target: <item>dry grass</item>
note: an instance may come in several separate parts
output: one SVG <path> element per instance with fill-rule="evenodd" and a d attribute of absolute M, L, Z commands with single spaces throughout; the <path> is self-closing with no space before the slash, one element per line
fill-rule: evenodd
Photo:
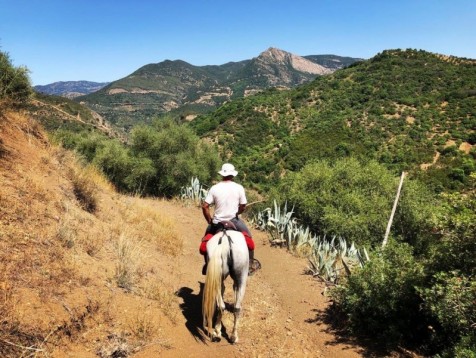
<path fill-rule="evenodd" d="M 114 277 L 115 281 L 118 286 L 131 292 L 138 280 L 138 276 L 140 275 L 141 267 L 140 263 L 143 253 L 140 242 L 138 242 L 133 238 L 124 233 L 120 235 L 119 239 L 116 243 L 116 248 L 117 260 Z"/>
<path fill-rule="evenodd" d="M 133 347 L 129 344 L 125 335 L 121 334 L 108 334 L 106 342 L 101 343 L 97 349 L 96 348 L 96 353 L 99 357 L 103 358 L 120 357 L 128 357 L 133 350 Z"/>
<path fill-rule="evenodd" d="M 129 320 L 128 325 L 129 330 L 132 334 L 134 338 L 140 342 L 146 342 L 156 335 L 159 331 L 157 326 L 148 313 L 141 310 L 142 311 L 137 311 L 135 315 Z"/>
<path fill-rule="evenodd" d="M 71 220 L 67 217 L 61 219 L 59 224 L 58 226 L 57 235 L 57 239 L 62 243 L 64 247 L 69 248 L 73 248 L 75 245 L 77 240 L 77 236 L 76 232 L 72 227 Z"/>
<path fill-rule="evenodd" d="M 174 309 L 177 307 L 178 303 L 177 295 L 175 293 L 175 289 L 172 289 L 160 281 L 153 280 L 146 283 L 142 290 L 142 295 L 148 299 L 153 300 L 157 302 L 159 307 L 171 321 L 171 322 L 176 323 L 179 310 Z"/>
<path fill-rule="evenodd" d="M 131 340 L 135 351 L 139 350 L 143 347 L 147 346 L 156 345 L 166 349 L 170 349 L 173 347 L 169 340 L 165 337 L 163 335 L 159 325 L 148 312 L 144 312 L 144 310 L 140 310 L 135 313 L 136 314 L 129 319 L 127 326 L 131 336 Z"/>
<path fill-rule="evenodd" d="M 155 200 L 132 197 L 124 197 L 117 205 L 113 210 L 119 210 L 122 220 L 114 225 L 115 229 L 115 233 L 119 235 L 127 228 L 130 232 L 138 241 L 142 241 L 150 243 L 159 251 L 172 256 L 176 256 L 183 250 L 183 242 L 179 235 L 175 223 L 172 218 L 159 211 L 156 206 Z M 106 211 L 105 216 L 110 216 Z"/>
<path fill-rule="evenodd" d="M 3 113 L 0 125 L 0 357 L 52 356 L 74 345 L 81 352 L 95 350 L 100 341 L 102 346 L 95 351 L 101 357 L 126 356 L 149 344 L 157 344 L 167 348 L 167 339 L 161 336 L 159 318 L 173 321 L 175 312 L 179 312 L 173 287 L 164 283 L 163 278 L 169 260 L 181 252 L 183 244 L 173 219 L 158 209 L 157 201 L 124 196 L 115 192 L 112 185 L 94 167 L 82 165 L 72 154 L 61 148 L 50 146 L 40 127 L 24 115 L 17 113 Z M 147 317 L 142 307 L 149 307 L 155 315 Z M 129 334 L 115 334 L 118 327 Z"/>
<path fill-rule="evenodd" d="M 91 165 L 82 166 L 82 165 L 77 164 L 71 166 L 70 172 L 69 176 L 73 185 L 73 192 L 84 210 L 93 214 L 96 210 L 98 205 L 98 186 L 96 182 L 100 176 L 97 169 Z"/>

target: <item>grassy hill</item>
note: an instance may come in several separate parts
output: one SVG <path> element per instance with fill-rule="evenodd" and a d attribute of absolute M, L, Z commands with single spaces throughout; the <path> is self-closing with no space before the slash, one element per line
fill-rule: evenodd
<path fill-rule="evenodd" d="M 363 59 L 358 59 L 351 57 L 345 57 L 333 55 L 311 55 L 307 56 L 302 56 L 311 61 L 319 64 L 327 68 L 336 69 L 334 70 L 345 68 L 358 61 L 363 61 Z"/>
<path fill-rule="evenodd" d="M 426 356 L 470 357 L 476 351 L 475 328 L 476 317 L 475 248 L 475 85 L 474 60 L 445 57 L 421 51 L 385 51 L 372 59 L 290 91 L 273 90 L 226 104 L 212 114 L 200 117 L 190 125 L 208 141 L 215 141 L 225 157 L 239 166 L 240 178 L 262 189 L 279 182 L 285 172 L 303 170 L 288 176 L 279 184 L 281 199 L 294 204 L 300 220 L 321 230 L 320 235 L 353 235 L 374 245 L 363 265 L 331 290 L 332 306 L 325 313 L 322 307 L 301 299 L 326 322 L 335 322 L 328 332 L 340 332 L 355 345 L 354 337 L 367 337 L 388 349 L 413 349 Z M 56 97 L 32 98 L 26 70 L 13 68 L 7 61 L 0 62 L 5 75 L 0 82 L 0 261 L 3 271 L 0 280 L 1 305 L 0 356 L 49 355 L 53 356 L 74 355 L 125 356 L 135 353 L 145 356 L 162 356 L 171 346 L 163 335 L 178 338 L 177 346 L 204 356 L 215 350 L 195 340 L 200 314 L 189 307 L 200 306 L 200 293 L 192 295 L 199 273 L 200 258 L 188 255 L 197 248 L 193 240 L 180 240 L 179 231 L 188 237 L 202 227 L 200 211 L 118 194 L 98 171 L 98 167 L 126 192 L 159 195 L 177 195 L 182 181 L 203 169 L 216 176 L 214 148 L 204 148 L 192 131 L 172 120 L 158 121 L 154 127 L 137 127 L 128 146 L 90 133 L 102 125 L 99 117 L 77 105 Z M 276 322 L 289 321 L 289 312 L 267 320 L 268 331 L 261 316 L 250 321 L 249 333 L 260 327 L 261 337 L 242 353 L 269 352 L 291 332 L 300 332 L 299 323 L 309 319 L 309 310 L 297 309 L 306 315 L 276 332 Z M 252 296 L 251 312 L 281 312 L 275 303 L 284 299 L 261 288 L 274 276 L 272 287 L 283 281 L 282 268 L 285 261 L 267 251 L 263 256 L 265 279 L 257 281 Z M 403 169 L 431 184 L 440 194 L 431 193 L 417 180 L 406 180 L 387 247 L 380 246 L 397 179 L 396 173 Z M 71 153 L 50 144 L 40 125 L 28 112 L 54 129 L 66 125 L 65 138 L 94 165 L 83 164 Z M 330 342 L 310 325 L 308 341 L 289 348 L 290 352 L 312 343 Z M 310 259 L 330 257 L 327 246 L 318 244 Z M 177 292 L 177 276 L 189 281 Z M 173 326 L 181 310 L 185 321 Z M 236 353 L 235 346 L 223 352 L 230 356 Z M 286 300 L 295 298 L 284 288 Z M 284 230 L 296 236 L 301 230 Z M 179 307 L 176 294 L 185 300 Z M 199 178 L 209 184 L 211 176 Z M 289 275 L 284 281 L 298 282 Z M 146 183 L 153 191 L 143 191 Z M 302 280 L 295 287 L 307 286 Z"/>
<path fill-rule="evenodd" d="M 475 171 L 476 111 L 476 60 L 442 56 L 423 51 L 409 50 L 389 50 L 381 53 L 369 60 L 357 63 L 328 76 L 319 77 L 312 82 L 288 91 L 271 90 L 226 104 L 212 113 L 200 116 L 190 124 L 198 134 L 216 142 L 224 156 L 230 158 L 246 175 L 246 181 L 262 187 L 277 181 L 288 170 L 299 170 L 307 162 L 324 158 L 333 159 L 349 156 L 377 160 L 396 172 L 406 170 L 430 183 L 436 190 L 464 188 L 469 173 Z"/>

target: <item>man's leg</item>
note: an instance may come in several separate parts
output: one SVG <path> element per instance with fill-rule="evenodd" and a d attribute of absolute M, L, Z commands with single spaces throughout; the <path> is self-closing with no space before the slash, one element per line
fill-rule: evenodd
<path fill-rule="evenodd" d="M 206 275 L 207 268 L 208 262 L 208 256 L 206 250 L 206 243 L 214 234 L 216 230 L 212 224 L 209 224 L 206 229 L 204 237 L 201 244 L 200 252 L 204 257 L 204 261 L 205 259 L 204 265 L 202 268 L 202 275 Z"/>
<path fill-rule="evenodd" d="M 241 232 L 245 232 L 249 235 L 250 239 L 252 236 L 250 231 L 243 221 L 238 218 L 234 218 L 230 221 L 235 224 L 236 228 Z"/>

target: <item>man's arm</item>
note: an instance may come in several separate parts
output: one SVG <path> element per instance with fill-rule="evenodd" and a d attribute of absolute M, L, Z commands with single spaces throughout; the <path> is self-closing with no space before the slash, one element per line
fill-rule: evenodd
<path fill-rule="evenodd" d="M 204 201 L 202 205 L 202 211 L 203 215 L 209 225 L 210 224 L 212 223 L 212 218 L 210 212 L 210 205 L 206 202 Z"/>

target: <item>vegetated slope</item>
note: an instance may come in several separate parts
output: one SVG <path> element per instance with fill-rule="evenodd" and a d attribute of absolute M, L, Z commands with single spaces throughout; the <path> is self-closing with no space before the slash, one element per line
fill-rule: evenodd
<path fill-rule="evenodd" d="M 68 98 L 73 98 L 79 96 L 88 94 L 96 91 L 106 86 L 110 82 L 106 82 L 98 83 L 100 82 L 82 81 L 62 81 L 44 85 L 38 85 L 33 88 L 38 92 L 46 94 L 62 96 Z"/>
<path fill-rule="evenodd" d="M 48 95 L 40 93 L 36 93 L 26 106 L 26 108 L 31 116 L 37 120 L 48 131 L 54 131 L 60 129 L 73 131 L 73 132 L 97 130 L 112 138 L 117 138 L 123 141 L 127 140 L 125 134 L 110 123 L 97 113 L 84 106 L 66 98 L 52 95 Z"/>
<path fill-rule="evenodd" d="M 242 97 L 270 87 L 281 86 L 288 88 L 310 81 L 318 75 L 330 73 L 340 65 L 345 65 L 358 60 L 336 56 L 330 60 L 329 56 L 324 57 L 312 56 L 308 59 L 271 47 L 254 59 L 214 66 L 195 66 L 180 60 L 172 61 L 168 60 L 155 64 L 147 64 L 130 75 L 112 83 L 97 92 L 74 99 L 84 103 L 116 125 L 129 129 L 138 122 L 148 122 L 162 113 L 171 112 L 180 115 L 185 119 L 193 118 L 196 114 L 207 112 L 231 99 Z"/>
<path fill-rule="evenodd" d="M 192 357 L 251 356 L 255 354 L 267 356 L 359 357 L 362 350 L 352 339 L 340 341 L 316 315 L 316 310 L 322 312 L 329 303 L 320 293 L 324 288 L 322 284 L 302 274 L 306 261 L 290 256 L 280 263 L 286 253 L 266 245 L 264 235 L 256 234 L 257 254 L 264 268 L 249 280 L 240 329 L 240 344 L 232 345 L 225 339 L 220 343 L 210 344 L 201 329 L 201 289 L 204 281 L 200 271 L 202 260 L 197 251 L 204 222 L 199 209 L 172 202 L 121 196 L 92 168 L 83 166 L 68 152 L 50 145 L 41 127 L 28 115 L 12 111 L 2 111 L 0 115 L 0 312 L 0 356 L 5 357 L 36 356 L 61 357 L 128 357 L 187 356 Z M 231 329 L 233 313 L 226 311 L 224 319 L 225 328 Z M 233 302 L 230 280 L 227 280 L 226 302 Z"/>
<path fill-rule="evenodd" d="M 468 175 L 475 170 L 473 146 L 476 142 L 476 60 L 450 57 L 414 50 L 389 50 L 379 54 L 370 60 L 358 63 L 327 76 L 319 77 L 313 82 L 288 91 L 273 90 L 228 103 L 211 113 L 197 118 L 190 124 L 199 134 L 210 138 L 218 144 L 226 157 L 230 157 L 246 176 L 248 182 L 269 184 L 278 179 L 288 170 L 297 170 L 310 160 L 351 156 L 376 159 L 395 171 L 408 170 L 430 182 L 436 190 L 463 188 L 466 184 Z"/>

